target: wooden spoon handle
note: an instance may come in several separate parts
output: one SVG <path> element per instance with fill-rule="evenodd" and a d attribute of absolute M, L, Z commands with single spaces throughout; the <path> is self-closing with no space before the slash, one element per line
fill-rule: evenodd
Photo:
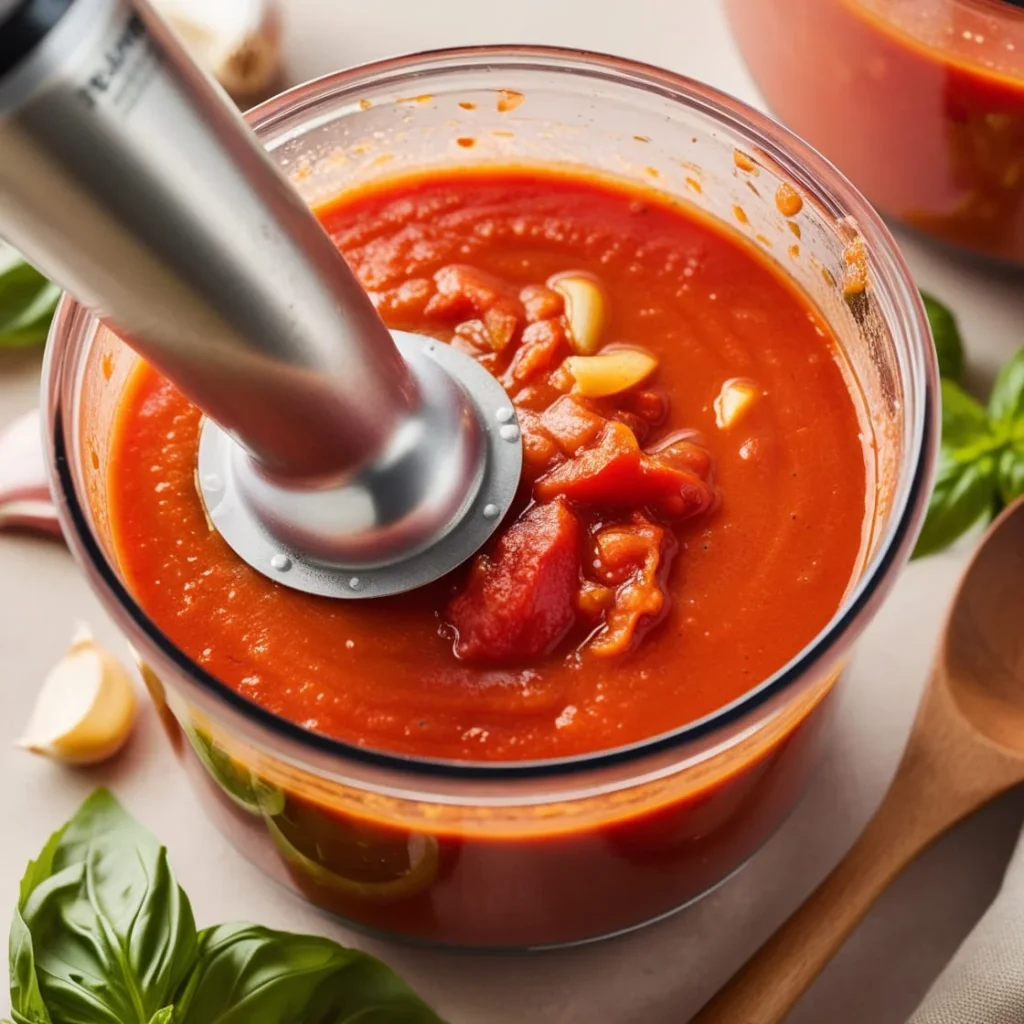
<path fill-rule="evenodd" d="M 776 1024 L 784 1017 L 837 951 L 897 873 L 919 852 L 927 840 L 910 844 L 893 835 L 893 825 L 908 798 L 892 789 L 880 809 L 846 857 L 789 919 L 694 1018 L 692 1024 Z"/>
<path fill-rule="evenodd" d="M 1024 777 L 1024 763 L 979 740 L 954 710 L 946 687 L 933 680 L 925 695 L 906 752 L 882 804 L 846 857 L 790 918 L 693 1019 L 692 1024 L 776 1024 L 781 1021 L 837 951 L 886 887 L 922 850 L 959 820 Z"/>

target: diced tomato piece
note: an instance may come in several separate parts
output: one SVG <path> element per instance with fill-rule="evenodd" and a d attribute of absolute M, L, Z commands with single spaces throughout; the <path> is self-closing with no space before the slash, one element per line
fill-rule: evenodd
<path fill-rule="evenodd" d="M 650 454 L 666 465 L 690 471 L 704 480 L 710 479 L 712 467 L 711 456 L 707 449 L 696 440 L 697 434 L 687 432 L 663 443 Z"/>
<path fill-rule="evenodd" d="M 520 399 L 535 397 L 521 393 L 515 398 L 523 440 L 524 474 L 527 480 L 534 480 L 568 456 L 574 455 L 582 448 L 593 443 L 607 424 L 606 420 L 572 397 L 559 395 L 550 406 L 550 391 L 535 396 L 542 411 L 538 412 L 521 404 Z"/>
<path fill-rule="evenodd" d="M 424 278 L 410 278 L 394 288 L 373 294 L 374 303 L 379 313 L 387 320 L 406 320 L 421 316 L 424 308 L 433 293 L 433 282 Z"/>
<path fill-rule="evenodd" d="M 623 654 L 642 638 L 643 634 L 659 622 L 667 610 L 668 602 L 661 585 L 675 549 L 674 541 L 663 528 L 639 518 L 632 523 L 603 529 L 595 537 L 600 574 L 606 584 L 617 584 L 612 604 L 606 613 L 603 628 L 587 645 L 589 651 L 598 656 L 607 657 Z"/>
<path fill-rule="evenodd" d="M 527 322 L 532 323 L 558 317 L 563 313 L 564 301 L 562 295 L 543 285 L 528 285 L 521 290 L 519 297 L 524 306 Z"/>
<path fill-rule="evenodd" d="M 488 334 L 490 347 L 499 352 L 511 342 L 519 325 L 525 318 L 525 312 L 515 289 L 488 273 L 466 265 L 452 265 L 443 268 L 434 275 L 435 293 L 424 308 L 425 315 L 462 320 L 474 316 L 482 320 Z"/>
<path fill-rule="evenodd" d="M 684 518 L 708 510 L 713 503 L 713 493 L 706 481 L 688 469 L 669 464 L 656 455 L 648 455 L 641 450 L 634 435 L 627 426 L 616 421 L 609 421 L 597 445 L 584 450 L 568 461 L 557 466 L 535 484 L 535 497 L 543 502 L 562 496 L 574 502 L 613 509 L 628 508 L 646 508 L 659 518 L 672 519 Z"/>
<path fill-rule="evenodd" d="M 653 426 L 658 426 L 667 420 L 670 409 L 670 401 L 666 392 L 658 388 L 640 388 L 632 391 L 623 396 L 622 403 L 623 410 L 641 417 Z"/>
<path fill-rule="evenodd" d="M 523 474 L 530 480 L 535 479 L 549 469 L 563 457 L 558 446 L 544 428 L 540 415 L 527 409 L 518 409 L 518 415 L 523 447 Z"/>
<path fill-rule="evenodd" d="M 573 456 L 582 448 L 593 444 L 607 424 L 607 420 L 570 395 L 563 395 L 541 414 L 540 421 L 547 433 L 567 456 Z"/>
<path fill-rule="evenodd" d="M 585 579 L 581 583 L 576 599 L 576 608 L 587 620 L 594 621 L 600 620 L 603 615 L 615 603 L 615 589 Z"/>
<path fill-rule="evenodd" d="M 562 393 L 568 393 L 572 391 L 575 385 L 575 379 L 563 361 L 548 377 L 548 384 L 553 388 Z"/>
<path fill-rule="evenodd" d="M 658 426 L 668 418 L 670 403 L 667 393 L 661 388 L 641 388 L 630 390 L 615 397 L 617 407 L 610 417 L 625 423 L 633 432 L 642 447 L 653 428 Z"/>
<path fill-rule="evenodd" d="M 511 343 L 519 324 L 519 316 L 517 312 L 499 304 L 487 309 L 483 315 L 484 323 L 488 333 L 491 347 L 494 351 L 501 352 Z"/>
<path fill-rule="evenodd" d="M 617 409 L 612 413 L 610 418 L 614 419 L 626 425 L 632 432 L 636 438 L 639 444 L 643 444 L 651 429 L 651 425 L 647 420 L 635 413 L 625 410 Z"/>
<path fill-rule="evenodd" d="M 514 303 L 522 312 L 522 305 L 515 290 L 500 279 L 482 270 L 466 265 L 454 264 L 442 268 L 434 274 L 435 293 L 428 303 L 425 312 L 432 316 L 449 316 L 461 318 L 473 314 L 480 315 L 499 304 Z"/>
<path fill-rule="evenodd" d="M 552 388 L 545 380 L 541 379 L 533 383 L 524 386 L 515 393 L 514 404 L 518 410 L 523 409 L 528 409 L 539 414 L 543 413 L 551 404 L 559 398 L 561 393 Z"/>
<path fill-rule="evenodd" d="M 525 328 L 522 335 L 520 345 L 506 375 L 506 383 L 526 383 L 541 373 L 550 369 L 568 347 L 568 343 L 563 325 L 557 320 L 543 320 L 531 324 Z"/>
<path fill-rule="evenodd" d="M 467 351 L 471 354 L 478 352 L 485 352 L 490 350 L 490 338 L 489 333 L 483 321 L 479 319 L 473 319 L 459 323 L 454 330 L 455 336 L 452 343 L 462 351 Z M 461 341 L 469 344 L 463 345 L 457 344 Z"/>
<path fill-rule="evenodd" d="M 575 600 L 579 585 L 581 531 L 575 516 L 562 501 L 534 506 L 501 536 L 491 554 L 476 557 L 465 590 L 450 603 L 446 620 L 456 629 L 455 654 L 464 660 L 493 663 L 528 660 L 548 654 L 568 632 L 575 620 Z"/>

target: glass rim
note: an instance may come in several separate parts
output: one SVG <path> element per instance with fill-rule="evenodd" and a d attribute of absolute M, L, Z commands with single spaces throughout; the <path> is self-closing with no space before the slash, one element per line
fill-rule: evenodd
<path fill-rule="evenodd" d="M 654 66 L 619 57 L 566 48 L 529 45 L 490 45 L 431 50 L 379 60 L 329 73 L 291 88 L 245 112 L 250 127 L 269 129 L 280 116 L 294 117 L 306 106 L 329 100 L 357 85 L 364 86 L 480 65 L 595 76 L 640 90 L 652 91 L 701 111 L 742 131 L 787 174 L 798 180 L 840 216 L 854 217 L 865 243 L 876 281 L 883 280 L 904 317 L 897 324 L 887 315 L 888 328 L 909 348 L 910 385 L 916 393 L 914 418 L 904 430 L 908 456 L 902 465 L 886 531 L 860 576 L 826 626 L 786 664 L 744 694 L 700 719 L 627 745 L 560 758 L 483 762 L 419 757 L 366 748 L 308 730 L 239 694 L 193 661 L 163 633 L 134 600 L 103 553 L 75 488 L 60 394 L 43 422 L 52 484 L 63 529 L 75 557 L 90 566 L 109 593 L 103 595 L 128 614 L 137 630 L 189 681 L 267 735 L 305 752 L 407 776 L 465 781 L 557 778 L 626 766 L 714 736 L 787 691 L 810 670 L 823 663 L 841 640 L 855 638 L 871 606 L 880 598 L 879 589 L 906 562 L 930 489 L 938 431 L 937 370 L 925 312 L 907 265 L 880 216 L 832 164 L 771 117 L 706 84 Z M 52 321 L 43 369 L 44 409 L 48 384 L 61 379 L 67 339 L 91 314 L 65 293 Z"/>

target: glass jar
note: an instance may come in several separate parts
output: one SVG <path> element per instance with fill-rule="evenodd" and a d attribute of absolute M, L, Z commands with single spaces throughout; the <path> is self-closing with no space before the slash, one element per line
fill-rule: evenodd
<path fill-rule="evenodd" d="M 725 0 L 734 35 L 756 81 L 777 116 L 834 162 L 881 210 L 931 237 L 1001 261 L 1024 264 L 1024 9 L 1007 0 Z"/>
<path fill-rule="evenodd" d="M 562 760 L 510 763 L 447 762 L 392 755 L 339 743 L 279 718 L 224 686 L 185 656 L 141 610 L 124 584 L 111 539 L 106 490 L 111 427 L 123 384 L 138 357 L 68 297 L 63 300 L 53 326 L 45 372 L 45 406 L 54 488 L 67 538 L 96 590 L 140 654 L 153 698 L 209 812 L 248 857 L 311 901 L 358 925 L 416 940 L 475 947 L 543 947 L 610 935 L 661 917 L 713 888 L 751 856 L 793 808 L 824 738 L 831 689 L 853 640 L 879 605 L 914 543 L 929 489 L 936 434 L 936 372 L 926 322 L 914 285 L 886 229 L 860 196 L 817 155 L 774 123 L 706 86 L 636 63 L 579 53 L 535 48 L 484 48 L 403 57 L 335 74 L 299 87 L 249 112 L 249 122 L 310 204 L 405 169 L 484 163 L 573 167 L 662 190 L 726 225 L 805 293 L 835 330 L 869 444 L 870 501 L 858 574 L 830 625 L 793 661 L 716 714 L 633 746 Z M 776 201 L 783 182 L 801 195 L 802 210 Z"/>

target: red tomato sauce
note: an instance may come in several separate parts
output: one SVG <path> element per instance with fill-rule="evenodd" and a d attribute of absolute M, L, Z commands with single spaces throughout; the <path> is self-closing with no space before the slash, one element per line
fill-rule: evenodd
<path fill-rule="evenodd" d="M 726 0 L 733 30 L 759 87 L 778 116 L 837 165 L 878 207 L 936 238 L 982 253 L 1015 261 L 1024 260 L 1024 12 L 1000 0 Z"/>
<path fill-rule="evenodd" d="M 683 725 L 735 699 L 794 657 L 835 614 L 857 564 L 865 512 L 865 465 L 857 411 L 826 325 L 753 249 L 670 201 L 590 179 L 511 171 L 419 176 L 348 195 L 318 213 L 391 327 L 433 334 L 471 351 L 504 382 L 521 416 L 526 452 L 522 494 L 485 553 L 443 580 L 407 595 L 367 602 L 320 599 L 283 587 L 241 562 L 208 525 L 194 481 L 200 413 L 152 368 L 139 367 L 125 393 L 110 472 L 111 514 L 121 567 L 142 608 L 191 657 L 236 691 L 311 730 L 375 749 L 434 757 L 477 760 L 555 758 L 619 746 Z M 548 282 L 567 271 L 590 276 L 606 297 L 602 353 L 630 345 L 653 357 L 657 368 L 627 390 L 597 399 L 580 396 L 564 299 Z M 716 422 L 716 397 L 734 377 L 746 380 L 754 398 L 726 428 Z"/>

